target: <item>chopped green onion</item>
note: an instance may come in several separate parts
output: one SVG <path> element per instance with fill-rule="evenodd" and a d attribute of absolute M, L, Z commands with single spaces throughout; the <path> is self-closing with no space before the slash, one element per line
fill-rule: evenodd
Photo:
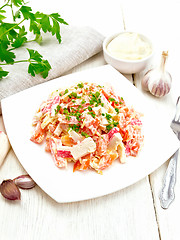
<path fill-rule="evenodd" d="M 100 93 L 98 92 L 95 93 L 96 98 L 98 98 L 100 95 Z"/>
<path fill-rule="evenodd" d="M 87 102 L 83 99 L 81 103 L 81 104 L 85 104 Z"/>
<path fill-rule="evenodd" d="M 67 108 L 64 108 L 63 111 L 64 114 L 69 114 L 69 112 Z"/>
<path fill-rule="evenodd" d="M 94 118 L 95 118 L 95 114 L 92 112 L 88 112 L 88 114 L 89 114 Z"/>
<path fill-rule="evenodd" d="M 111 115 L 106 113 L 106 119 L 109 120 L 113 117 Z"/>
<path fill-rule="evenodd" d="M 115 108 L 115 110 L 117 113 L 118 114 L 119 113 L 119 109 L 117 108 Z"/>
<path fill-rule="evenodd" d="M 71 126 L 70 124 L 69 127 L 70 128 L 76 132 L 79 132 L 80 126 L 81 125 L 77 125 L 75 124 Z"/>
<path fill-rule="evenodd" d="M 69 91 L 67 88 L 64 93 L 65 94 L 67 94 Z"/>
<path fill-rule="evenodd" d="M 70 116 L 66 116 L 66 118 L 69 122 L 71 118 Z"/>
<path fill-rule="evenodd" d="M 87 133 L 83 132 L 81 132 L 81 135 L 87 138 L 90 137 Z"/>
<path fill-rule="evenodd" d="M 106 130 L 109 131 L 113 128 L 112 127 L 111 124 L 110 124 L 106 126 Z"/>
<path fill-rule="evenodd" d="M 113 98 L 109 98 L 108 100 L 113 102 L 114 100 L 114 102 L 117 101 Z"/>
<path fill-rule="evenodd" d="M 59 105 L 57 105 L 56 109 L 53 110 L 55 110 L 55 114 L 57 114 L 60 110 L 61 106 Z"/>
<path fill-rule="evenodd" d="M 84 84 L 83 83 L 79 83 L 77 86 L 80 88 L 83 88 L 84 86 Z"/>

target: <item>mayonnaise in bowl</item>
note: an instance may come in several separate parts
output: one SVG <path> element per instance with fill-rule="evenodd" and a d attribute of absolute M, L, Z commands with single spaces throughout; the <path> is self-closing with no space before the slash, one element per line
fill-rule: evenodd
<path fill-rule="evenodd" d="M 143 70 L 151 64 L 154 56 L 154 48 L 152 43 L 150 39 L 144 35 L 136 32 L 123 31 L 118 33 L 112 34 L 106 37 L 103 42 L 103 52 L 105 61 L 113 67 L 122 73 L 128 74 L 132 74 L 137 73 Z"/>
<path fill-rule="evenodd" d="M 133 32 L 124 32 L 122 33 L 121 33 L 113 39 L 111 40 L 107 46 L 107 50 L 109 53 L 111 55 L 116 58 L 120 59 L 133 60 L 140 60 L 149 56 L 152 52 L 152 48 L 150 43 L 141 35 L 137 33 Z"/>

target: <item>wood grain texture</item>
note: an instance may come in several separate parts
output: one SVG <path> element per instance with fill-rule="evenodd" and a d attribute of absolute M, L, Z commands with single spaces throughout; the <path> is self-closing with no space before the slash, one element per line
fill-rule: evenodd
<path fill-rule="evenodd" d="M 177 170 L 177 180 L 175 190 L 176 198 L 168 210 L 163 210 L 160 206 L 159 198 L 158 198 L 162 183 L 163 176 L 167 167 L 168 161 L 149 176 L 143 179 L 135 184 L 115 193 L 95 199 L 75 203 L 59 204 L 54 201 L 37 186 L 33 189 L 28 191 L 22 190 L 22 198 L 20 202 L 9 202 L 0 195 L 0 239 L 5 240 L 47 240 L 51 239 L 64 240 L 79 240 L 83 239 L 92 240 L 171 240 L 178 240 L 180 235 L 179 220 L 180 212 L 180 208 L 179 204 L 180 200 L 180 165 L 178 161 Z M 46 10 L 59 12 L 65 20 L 76 25 L 90 25 L 105 35 L 114 32 L 123 31 L 123 25 L 120 7 L 123 6 L 127 30 L 132 30 L 141 32 L 150 36 L 155 44 L 156 52 L 156 56 L 154 60 L 158 59 L 159 53 L 163 50 L 169 50 L 170 56 L 168 63 L 168 69 L 172 73 L 173 81 L 171 93 L 167 96 L 158 100 L 148 93 L 141 90 L 141 82 L 144 72 L 135 75 L 134 78 L 136 87 L 161 111 L 168 126 L 173 116 L 177 97 L 180 93 L 179 69 L 180 37 L 179 31 L 175 27 L 180 21 L 179 8 L 180 10 L 180 2 L 175 0 L 170 1 L 156 0 L 147 1 L 139 0 L 121 0 L 123 1 L 112 0 L 110 5 L 101 0 L 88 2 L 77 0 L 69 5 L 69 0 L 63 3 L 56 0 L 51 0 L 51 5 L 47 2 L 40 0 L 39 1 L 31 0 L 31 5 L 34 10 Z M 21 165 L 11 149 L 0 170 L 0 182 L 4 179 L 16 177 L 26 172 Z M 100 53 L 70 71 L 66 74 L 98 66 L 104 65 L 105 63 L 102 52 Z M 2 119 L 0 116 L 0 130 L 4 129 Z M 132 82 L 132 77 L 128 74 L 126 77 Z"/>
<path fill-rule="evenodd" d="M 99 198 L 75 203 L 59 204 L 54 201 L 37 186 L 33 189 L 28 191 L 22 190 L 22 198 L 20 202 L 10 202 L 0 197 L 0 230 L 3 240 L 9 240 L 13 239 L 24 240 L 24 239 L 31 240 L 47 240 L 51 239 L 66 240 L 66 239 L 73 240 L 95 239 L 100 240 L 119 239 L 126 240 L 135 239 L 142 240 L 146 239 L 148 240 L 159 239 L 158 228 L 156 221 L 152 196 L 148 176 L 137 183 L 121 191 Z M 14 154 L 12 149 L 8 155 L 3 165 L 0 170 L 0 181 L 8 178 L 12 178 L 25 173 L 25 171 Z M 102 52 L 72 70 L 71 72 L 80 71 L 92 67 L 100 66 L 104 64 Z M 132 81 L 131 75 L 127 75 L 130 81 Z"/>
<path fill-rule="evenodd" d="M 0 230 L 3 240 L 16 239 L 21 240 L 25 239 L 30 240 L 62 239 L 77 240 L 103 239 L 107 240 L 112 239 L 123 239 L 121 240 L 132 239 L 146 240 L 158 239 L 158 230 L 156 222 L 152 197 L 148 179 L 148 177 L 121 191 L 102 197 L 95 199 L 79 202 L 63 204 L 58 204 L 44 193 L 38 186 L 31 190 L 21 190 L 22 197 L 20 202 L 11 202 L 0 197 Z M 26 172 L 24 170 L 16 158 L 12 149 L 0 171 L 1 180 L 5 178 L 13 178 Z"/>

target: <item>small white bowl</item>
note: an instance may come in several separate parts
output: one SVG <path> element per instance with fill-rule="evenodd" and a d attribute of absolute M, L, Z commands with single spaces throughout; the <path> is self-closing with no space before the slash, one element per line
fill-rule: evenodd
<path fill-rule="evenodd" d="M 119 35 L 125 32 L 120 32 L 106 37 L 103 43 L 103 48 L 104 58 L 106 62 L 115 68 L 122 73 L 129 74 L 137 73 L 143 70 L 152 59 L 154 51 L 152 43 L 149 38 L 148 38 L 142 34 L 138 33 L 140 37 L 148 43 L 149 43 L 152 49 L 152 50 L 151 54 L 144 58 L 137 60 L 130 60 L 118 58 L 113 56 L 107 51 L 107 47 L 110 42 Z M 133 32 L 128 32 L 131 33 Z"/>

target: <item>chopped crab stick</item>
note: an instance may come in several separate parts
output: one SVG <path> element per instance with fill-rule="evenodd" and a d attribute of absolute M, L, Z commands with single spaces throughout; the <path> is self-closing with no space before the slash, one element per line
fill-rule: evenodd
<path fill-rule="evenodd" d="M 90 137 L 87 138 L 82 141 L 82 142 L 78 144 L 73 146 L 71 150 L 71 153 L 74 159 L 77 160 L 86 155 L 95 151 L 96 149 L 96 145 L 92 138 Z"/>
<path fill-rule="evenodd" d="M 7 136 L 4 132 L 0 131 L 0 167 L 1 165 L 3 162 L 3 161 L 7 154 L 10 148 L 10 144 Z"/>

